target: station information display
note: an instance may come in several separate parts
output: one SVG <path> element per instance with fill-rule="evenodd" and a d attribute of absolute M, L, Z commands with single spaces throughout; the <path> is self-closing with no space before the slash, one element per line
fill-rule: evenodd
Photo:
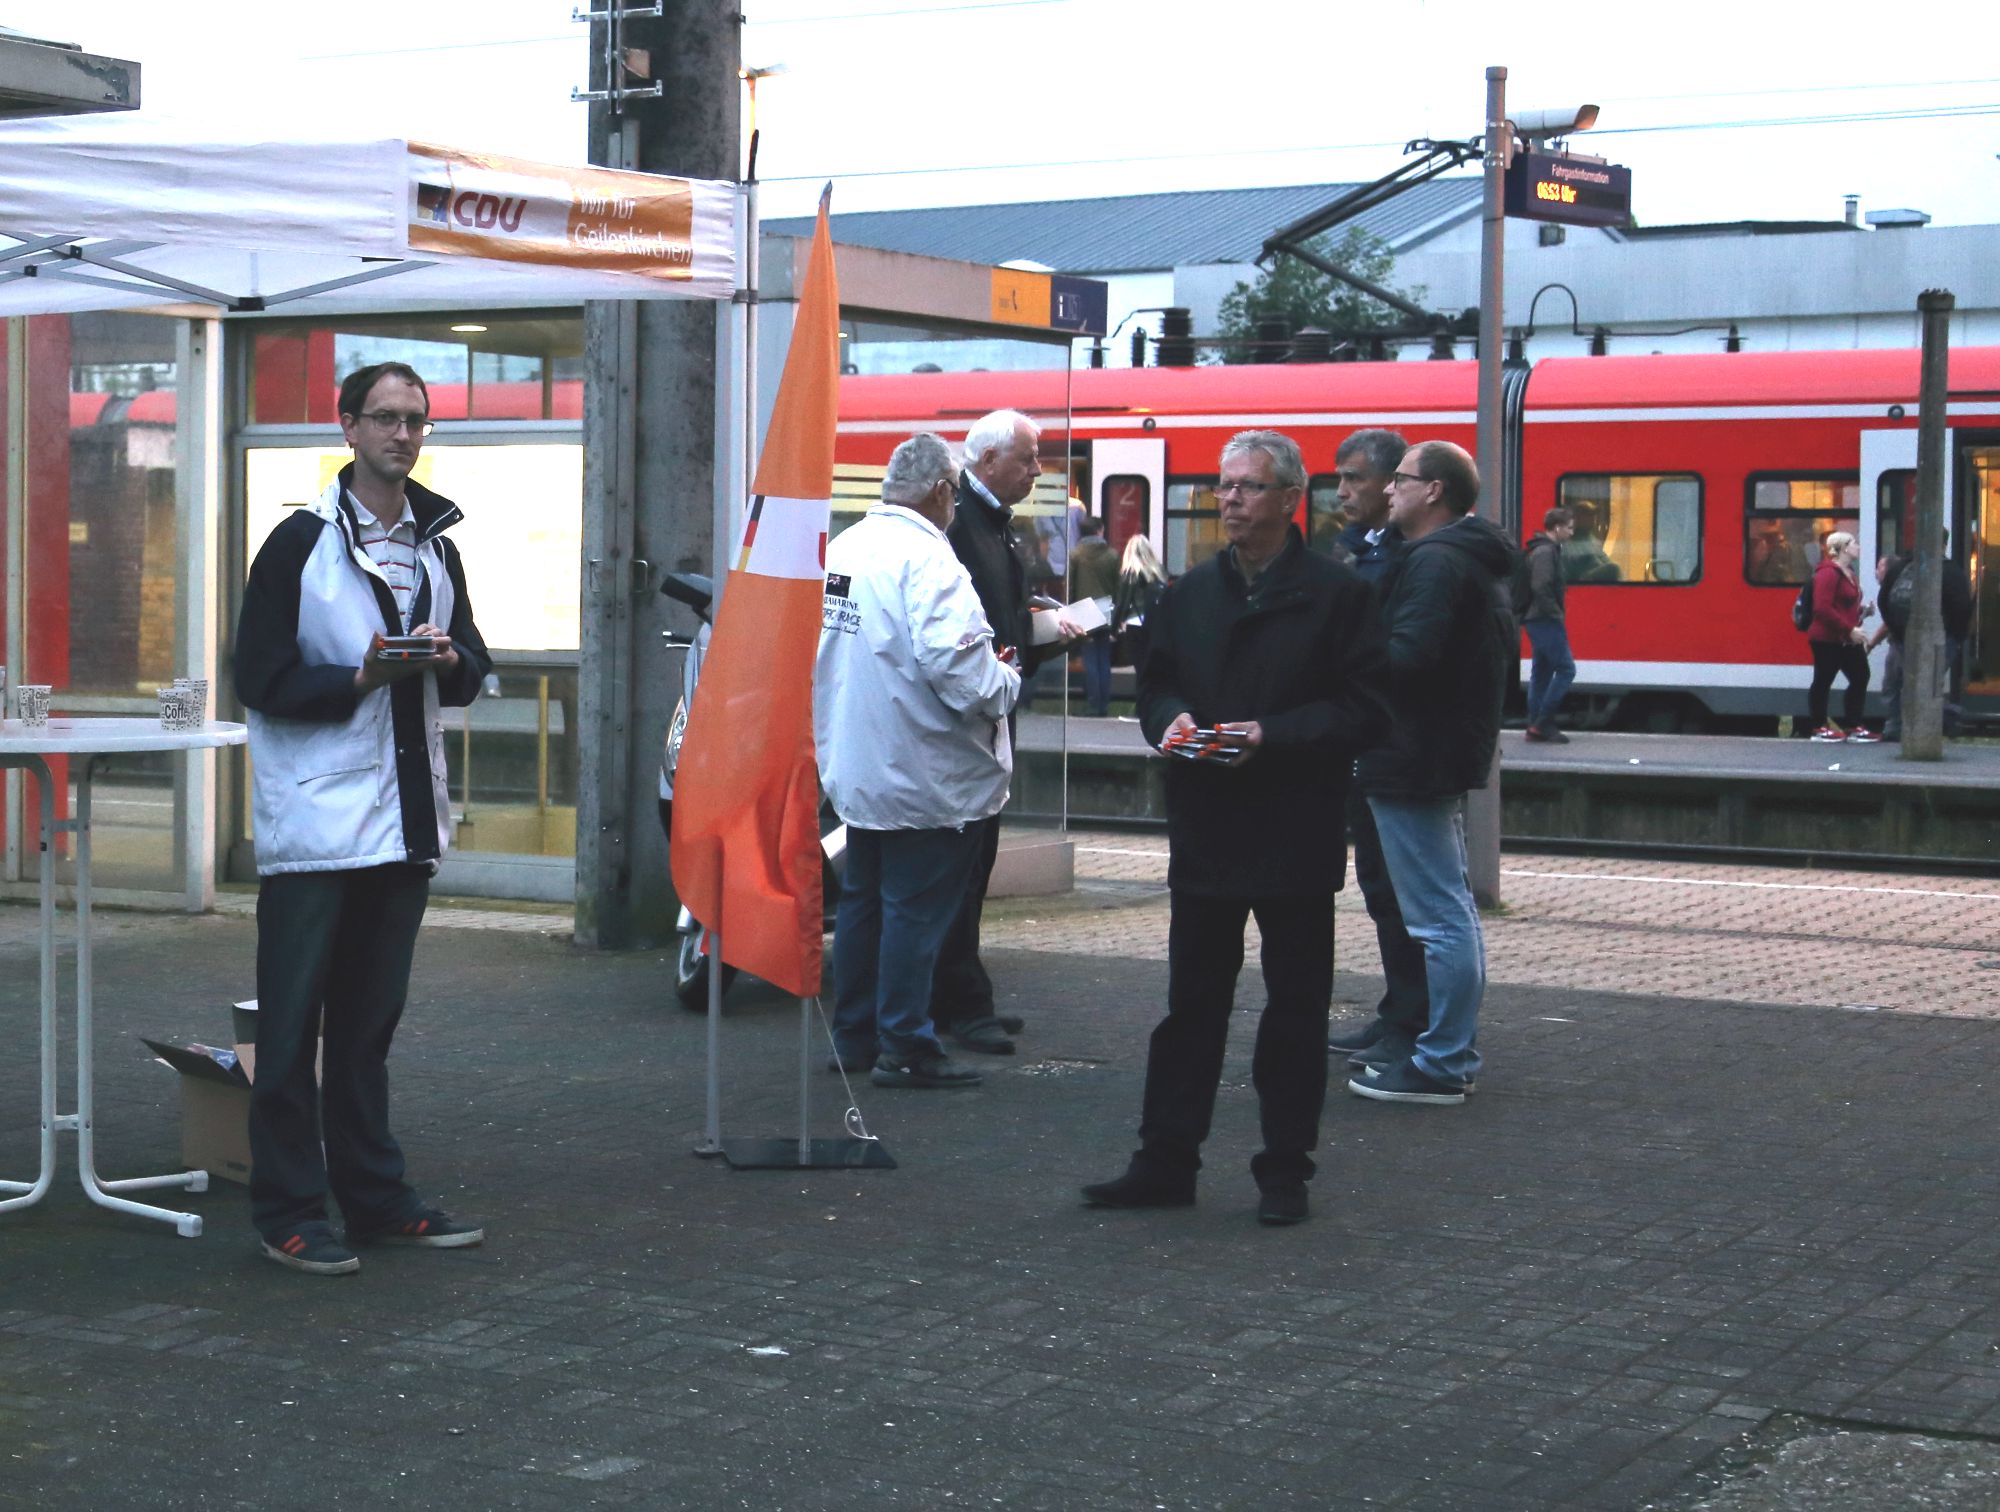
<path fill-rule="evenodd" d="M 1631 177 L 1629 168 L 1584 158 L 1525 151 L 1517 152 L 1505 176 L 1504 210 L 1507 216 L 1581 226 L 1623 226 L 1630 223 Z"/>

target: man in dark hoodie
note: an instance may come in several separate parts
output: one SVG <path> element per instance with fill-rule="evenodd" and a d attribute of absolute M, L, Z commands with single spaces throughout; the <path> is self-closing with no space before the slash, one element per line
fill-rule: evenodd
<path fill-rule="evenodd" d="M 1482 931 L 1467 872 L 1462 797 L 1486 784 L 1495 751 L 1514 627 L 1510 599 L 1516 548 L 1502 531 L 1470 514 L 1481 487 L 1474 461 L 1461 447 L 1434 440 L 1410 448 L 1393 477 L 1389 520 L 1408 543 L 1380 586 L 1390 668 L 1391 733 L 1358 761 L 1357 780 L 1367 796 L 1406 929 L 1424 947 L 1429 1019 L 1406 1056 L 1369 1065 L 1350 1077 L 1349 1090 L 1371 1099 L 1426 1104 L 1460 1104 L 1481 1063 L 1474 1043 L 1486 975 Z"/>
<path fill-rule="evenodd" d="M 1172 756 L 1165 773 L 1170 861 L 1167 1013 L 1150 1040 L 1138 1149 L 1125 1175 L 1083 1189 L 1087 1205 L 1124 1209 L 1191 1205 L 1218 1088 L 1248 920 L 1257 921 L 1267 1002 L 1257 1028 L 1251 1075 L 1259 1098 L 1264 1148 L 1251 1162 L 1262 1224 L 1303 1222 L 1326 1083 L 1324 1045 L 1333 971 L 1334 897 L 1345 876 L 1342 817 L 1354 757 L 1386 729 L 1383 643 L 1372 593 L 1352 570 L 1308 549 L 1293 521 L 1307 481 L 1298 445 L 1279 432 L 1251 431 L 1235 435 L 1222 450 L 1216 495 L 1227 548 L 1172 583 L 1148 618 L 1148 649 L 1140 685 L 1139 712 L 1146 739 Z M 1188 760 L 1182 741 L 1218 729 L 1227 748 L 1214 760 Z"/>
<path fill-rule="evenodd" d="M 1526 582 L 1519 585 L 1515 607 L 1532 649 L 1532 667 L 1527 704 L 1526 739 L 1537 742 L 1568 743 L 1568 738 L 1555 723 L 1556 714 L 1575 676 L 1575 665 L 1566 633 L 1562 547 L 1575 533 L 1574 515 L 1560 504 L 1545 512 L 1543 528 L 1526 545 Z"/>

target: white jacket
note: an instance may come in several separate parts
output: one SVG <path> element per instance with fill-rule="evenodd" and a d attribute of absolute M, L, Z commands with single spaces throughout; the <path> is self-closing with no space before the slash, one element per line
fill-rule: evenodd
<path fill-rule="evenodd" d="M 815 733 L 822 787 L 842 821 L 869 830 L 956 828 L 1000 812 L 1008 795 L 1013 756 L 1006 716 L 1018 697 L 1021 674 L 995 656 L 992 632 L 967 573 L 942 532 L 920 515 L 902 506 L 881 504 L 831 542 L 814 692 Z"/>
<path fill-rule="evenodd" d="M 246 708 L 254 783 L 254 840 L 259 873 L 342 870 L 405 862 L 436 867 L 452 836 L 439 705 L 470 705 L 492 663 L 472 617 L 461 564 L 445 529 L 463 517 L 455 505 L 410 481 L 404 487 L 417 523 L 418 583 L 412 616 L 445 627 L 460 655 L 457 665 L 361 693 L 352 678 L 373 634 L 401 630 L 396 604 L 382 573 L 357 544 L 352 510 L 341 501 L 350 466 L 315 503 L 288 515 L 257 554 L 244 595 L 235 648 L 236 689 Z"/>

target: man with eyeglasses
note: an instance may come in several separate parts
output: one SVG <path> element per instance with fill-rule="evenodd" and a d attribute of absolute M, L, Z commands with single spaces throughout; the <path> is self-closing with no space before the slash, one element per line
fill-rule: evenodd
<path fill-rule="evenodd" d="M 1355 756 L 1386 729 L 1386 659 L 1372 593 L 1351 568 L 1308 550 L 1294 520 L 1307 477 L 1297 444 L 1277 431 L 1248 431 L 1234 436 L 1222 451 L 1216 496 L 1227 547 L 1168 587 L 1152 612 L 1138 705 L 1144 733 L 1166 756 L 1170 905 L 1168 1011 L 1150 1040 L 1138 1149 L 1123 1176 L 1082 1189 L 1086 1205 L 1111 1209 L 1190 1206 L 1217 1093 L 1248 919 L 1257 919 L 1267 1002 L 1258 1024 L 1252 1071 L 1260 1106 L 1264 1149 L 1251 1160 L 1262 1224 L 1304 1222 L 1327 1077 L 1324 1048 L 1333 969 L 1334 898 L 1344 879 L 1343 807 Z"/>
<path fill-rule="evenodd" d="M 368 1242 L 454 1248 L 481 1243 L 483 1232 L 421 1199 L 405 1179 L 405 1159 L 388 1125 L 387 1053 L 405 1004 L 415 939 L 452 826 L 439 707 L 472 704 L 493 664 L 475 623 L 459 554 L 445 531 L 463 517 L 457 506 L 410 479 L 430 426 L 426 385 L 414 369 L 393 361 L 359 369 L 341 384 L 337 411 L 353 457 L 315 503 L 296 509 L 258 549 L 243 598 L 235 645 L 235 690 L 248 712 L 258 872 L 257 1051 L 250 1112 L 252 1218 L 269 1259 L 312 1275 L 344 1275 L 360 1269 L 354 1247 Z M 329 1223 L 329 1194 L 345 1217 L 344 1241 Z"/>
<path fill-rule="evenodd" d="M 1481 486 L 1471 455 L 1452 443 L 1431 440 L 1408 449 L 1392 478 L 1389 520 L 1408 543 L 1380 584 L 1382 621 L 1387 638 L 1392 725 L 1386 738 L 1363 753 L 1357 767 L 1405 927 L 1423 949 L 1428 1012 L 1418 1035 L 1384 1034 L 1348 1080 L 1349 1090 L 1369 1099 L 1418 1104 L 1462 1104 L 1480 1066 L 1475 1034 L 1486 979 L 1482 931 L 1467 872 L 1462 813 L 1464 794 L 1486 784 L 1496 746 L 1506 678 L 1516 635 L 1510 591 L 1517 549 L 1504 532 L 1471 514 Z"/>

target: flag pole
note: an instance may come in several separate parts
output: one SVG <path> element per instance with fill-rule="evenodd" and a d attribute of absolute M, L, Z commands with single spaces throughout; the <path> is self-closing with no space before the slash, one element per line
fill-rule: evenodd
<path fill-rule="evenodd" d="M 723 969 L 720 952 L 721 942 L 719 934 L 711 931 L 707 940 L 710 950 L 708 958 L 707 1001 L 706 1111 L 703 1141 L 692 1152 L 700 1157 L 710 1158 L 724 1154 L 720 1131 L 720 1086 L 719 1075 L 720 1023 Z"/>

